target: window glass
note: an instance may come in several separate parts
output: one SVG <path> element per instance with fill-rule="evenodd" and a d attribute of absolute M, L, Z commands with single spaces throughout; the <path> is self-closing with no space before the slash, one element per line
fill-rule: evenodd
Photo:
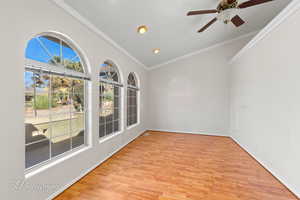
<path fill-rule="evenodd" d="M 64 67 L 78 72 L 84 72 L 82 64 L 80 57 L 73 48 L 64 41 L 60 39 L 50 36 L 39 36 L 34 38 L 29 41 L 26 49 L 25 58 L 44 63 L 55 65 L 60 67 Z"/>
<path fill-rule="evenodd" d="M 26 62 L 24 78 L 25 90 L 25 143 L 26 155 L 25 153 L 26 168 L 29 168 L 69 151 L 80 146 L 85 145 L 85 131 L 86 127 L 85 122 L 85 97 L 86 93 L 85 89 L 86 83 L 89 79 L 84 73 L 83 66 L 80 58 L 74 49 L 63 40 L 52 36 L 39 36 L 30 40 L 26 49 Z M 58 66 L 61 71 L 52 71 L 51 66 Z M 64 69 L 80 72 L 75 76 Z"/>
<path fill-rule="evenodd" d="M 99 129 L 99 136 L 100 138 L 120 131 L 120 97 L 121 90 L 122 84 L 121 86 L 119 74 L 117 67 L 111 62 L 107 61 L 102 65 L 99 75 L 100 76 L 99 91 L 100 94 L 99 99 L 99 122 L 100 120 Z"/>
<path fill-rule="evenodd" d="M 49 63 L 50 59 L 51 59 L 51 55 L 47 53 L 43 47 L 42 46 L 40 42 L 35 38 L 32 38 L 28 43 L 26 50 L 26 58 L 41 62 L 45 63 Z"/>
<path fill-rule="evenodd" d="M 128 79 L 127 83 L 129 86 L 133 86 L 136 87 L 137 86 L 136 83 L 135 75 L 132 73 L 130 73 L 128 77 Z"/>
<path fill-rule="evenodd" d="M 138 123 L 138 104 L 137 106 L 138 100 L 137 102 L 138 94 L 138 90 L 136 78 L 134 73 L 130 73 L 128 77 L 127 84 L 128 84 L 127 91 L 127 126 L 131 126 Z"/>

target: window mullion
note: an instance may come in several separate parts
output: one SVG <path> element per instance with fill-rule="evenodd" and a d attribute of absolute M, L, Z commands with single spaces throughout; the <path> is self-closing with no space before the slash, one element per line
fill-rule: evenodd
<path fill-rule="evenodd" d="M 68 94 L 68 100 L 70 104 L 69 107 L 69 118 L 70 116 L 69 123 L 69 129 L 70 133 L 69 131 L 70 141 L 70 150 L 72 150 L 72 141 L 73 143 L 72 133 L 73 129 L 72 131 L 72 112 L 71 108 L 72 106 L 72 102 L 71 98 L 72 96 L 73 98 L 74 93 L 73 84 L 72 86 L 72 81 L 70 78 L 71 89 L 72 91 L 69 91 Z M 70 88 L 68 89 L 70 90 Z M 69 95 L 71 94 L 71 96 Z"/>
<path fill-rule="evenodd" d="M 63 41 L 61 39 L 60 41 L 60 63 L 65 67 L 63 64 L 63 43 L 62 45 Z"/>
<path fill-rule="evenodd" d="M 86 94 L 87 90 L 87 88 L 86 90 L 87 85 L 86 81 L 83 80 L 84 88 L 84 93 L 83 91 L 84 97 L 84 109 L 83 113 L 87 113 L 88 112 L 89 114 L 87 102 L 87 98 L 85 98 L 89 95 Z M 86 144 L 87 144 L 87 136 L 86 132 L 87 132 L 86 128 L 87 120 L 89 119 L 89 115 L 87 115 L 83 114 L 84 120 L 84 127 L 83 125 L 84 132 L 83 143 Z"/>
<path fill-rule="evenodd" d="M 44 50 L 48 55 L 50 57 L 50 61 L 53 57 L 53 56 L 44 44 L 39 38 L 36 38 L 36 39 Z M 56 62 L 55 60 L 54 62 Z"/>
<path fill-rule="evenodd" d="M 107 120 L 106 119 L 104 107 L 102 107 L 102 109 L 104 116 L 104 136 L 108 135 L 107 134 L 107 130 L 106 132 L 107 126 Z M 103 84 L 104 88 L 106 88 L 106 84 Z M 104 97 L 103 95 L 103 99 L 104 101 Z"/>
<path fill-rule="evenodd" d="M 126 105 L 127 103 L 127 110 L 126 108 L 127 112 L 127 126 L 129 126 L 130 125 L 129 120 L 129 115 L 130 115 L 129 111 L 130 113 L 129 108 L 129 88 L 127 88 L 127 93 L 126 97 L 127 95 L 126 101 L 127 99 Z"/>
<path fill-rule="evenodd" d="M 50 158 L 49 156 L 50 160 L 52 157 L 52 133 L 53 129 L 52 118 L 52 80 L 53 76 L 51 75 L 50 74 L 49 83 L 50 87 L 48 92 L 50 100 L 49 98 L 49 126 L 50 132 L 49 139 L 50 137 L 49 142 L 50 151 L 49 149 Z"/>
<path fill-rule="evenodd" d="M 113 134 L 115 131 L 114 126 L 115 112 L 115 87 L 116 86 L 112 85 L 113 94 L 112 103 L 112 119 L 111 120 L 112 124 L 111 125 Z"/>

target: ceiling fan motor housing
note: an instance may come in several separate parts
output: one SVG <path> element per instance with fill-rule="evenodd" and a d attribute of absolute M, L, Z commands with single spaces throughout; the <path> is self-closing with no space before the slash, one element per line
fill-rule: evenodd
<path fill-rule="evenodd" d="M 237 8 L 238 6 L 238 1 L 236 0 L 232 1 L 228 0 L 224 0 L 226 1 L 223 1 L 219 4 L 217 8 L 218 12 L 220 12 L 224 11 L 228 9 Z"/>

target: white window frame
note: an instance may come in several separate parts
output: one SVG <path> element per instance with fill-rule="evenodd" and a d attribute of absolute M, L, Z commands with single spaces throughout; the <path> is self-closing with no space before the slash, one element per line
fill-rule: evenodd
<path fill-rule="evenodd" d="M 102 69 L 101 67 L 98 76 L 99 78 L 98 84 L 99 82 L 98 89 L 102 83 L 106 84 L 119 87 L 119 94 L 118 96 L 119 100 L 118 104 L 119 102 L 119 119 L 118 117 L 119 125 L 119 130 L 115 132 L 113 132 L 107 135 L 105 135 L 101 137 L 99 136 L 100 132 L 100 122 L 99 120 L 98 133 L 99 142 L 102 143 L 122 133 L 123 131 L 123 97 L 124 99 L 123 91 L 124 85 L 122 84 L 122 80 L 119 68 L 117 66 L 113 61 L 108 60 L 104 62 L 110 62 L 114 67 L 118 76 L 118 82 L 109 80 L 107 79 L 102 79 L 99 75 L 101 73 Z M 98 105 L 99 113 L 99 119 L 100 117 L 101 107 L 99 107 L 100 105 L 100 101 Z M 101 97 L 100 93 L 99 95 L 99 99 Z M 113 123 L 116 120 L 112 120 Z M 115 127 L 111 128 L 114 129 L 114 128 Z"/>
<path fill-rule="evenodd" d="M 25 166 L 25 178 L 28 178 L 37 173 L 50 167 L 74 156 L 90 148 L 91 148 L 89 138 L 89 125 L 90 117 L 88 113 L 90 104 L 88 106 L 89 98 L 89 83 L 91 80 L 89 75 L 87 75 L 86 63 L 82 55 L 71 41 L 65 37 L 56 33 L 49 32 L 37 35 L 33 38 L 41 36 L 51 36 L 56 38 L 67 43 L 72 49 L 80 57 L 80 61 L 84 72 L 79 72 L 65 68 L 63 65 L 59 64 L 56 65 L 45 63 L 30 59 L 25 58 L 25 68 L 24 72 L 29 71 L 36 73 L 63 76 L 70 78 L 76 79 L 80 79 L 84 80 L 84 112 L 85 110 L 84 119 L 84 143 L 81 145 L 74 148 L 72 146 L 72 142 L 69 150 L 58 155 L 52 157 L 51 144 L 49 144 L 49 159 L 36 164 L 27 168 Z M 27 144 L 25 143 L 25 147 L 32 144 L 44 141 L 40 140 Z M 51 108 L 49 108 L 50 115 L 51 117 Z"/>
<path fill-rule="evenodd" d="M 127 84 L 126 101 L 126 124 L 127 130 L 135 127 L 139 125 L 140 123 L 140 95 L 139 82 L 137 76 L 135 72 L 130 72 L 127 78 L 128 81 L 128 79 L 130 74 L 134 74 L 133 75 L 135 79 L 135 82 L 136 86 L 129 85 L 127 81 Z M 129 117 L 128 110 L 128 90 L 131 90 L 129 89 L 137 91 L 136 92 L 136 103 L 137 115 L 137 119 L 136 123 L 129 125 L 128 124 L 128 115 Z"/>

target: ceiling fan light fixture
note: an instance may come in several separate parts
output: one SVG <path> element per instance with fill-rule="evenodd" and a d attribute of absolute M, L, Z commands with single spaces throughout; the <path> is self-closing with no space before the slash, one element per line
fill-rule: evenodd
<path fill-rule="evenodd" d="M 235 8 L 230 8 L 232 9 L 228 9 L 223 11 L 219 13 L 218 12 L 217 19 L 220 21 L 224 22 L 226 24 L 231 21 L 232 17 L 236 15 L 237 11 L 237 9 Z"/>
<path fill-rule="evenodd" d="M 161 49 L 157 48 L 153 50 L 154 55 L 155 54 L 159 54 L 160 52 L 160 50 Z"/>
<path fill-rule="evenodd" d="M 137 30 L 138 33 L 141 34 L 145 34 L 148 30 L 147 26 L 145 25 L 141 25 L 143 26 L 139 26 Z"/>

